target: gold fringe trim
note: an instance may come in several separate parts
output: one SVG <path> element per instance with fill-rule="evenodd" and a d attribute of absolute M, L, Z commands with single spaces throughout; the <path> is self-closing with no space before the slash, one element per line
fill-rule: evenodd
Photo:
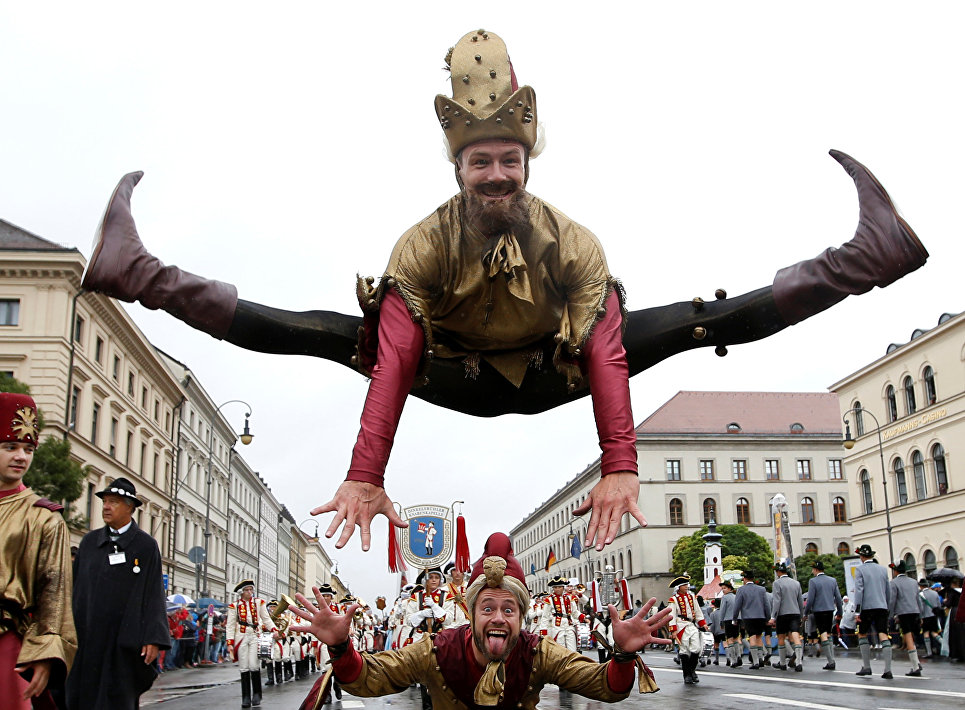
<path fill-rule="evenodd" d="M 476 380 L 480 373 L 480 355 L 477 351 L 469 354 L 464 358 L 463 362 L 465 370 L 465 377 L 468 379 Z"/>

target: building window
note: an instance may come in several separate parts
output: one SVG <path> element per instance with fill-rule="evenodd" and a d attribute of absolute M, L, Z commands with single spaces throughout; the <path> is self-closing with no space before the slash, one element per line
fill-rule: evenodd
<path fill-rule="evenodd" d="M 862 494 L 864 514 L 869 514 L 873 512 L 873 503 L 871 487 L 869 474 L 865 469 L 859 472 L 859 481 Z"/>
<path fill-rule="evenodd" d="M 669 502 L 669 517 L 670 525 L 679 526 L 683 525 L 683 505 L 681 499 L 675 498 Z"/>
<path fill-rule="evenodd" d="M 775 459 L 767 459 L 765 462 L 765 474 L 766 480 L 779 480 L 780 476 L 779 471 L 779 460 Z"/>
<path fill-rule="evenodd" d="M 856 436 L 861 436 L 865 433 L 864 426 L 862 405 L 860 401 L 856 401 L 853 408 L 854 410 L 856 432 Z"/>
<path fill-rule="evenodd" d="M 908 503 L 907 488 L 903 462 L 901 458 L 896 458 L 894 464 L 894 470 L 897 493 L 897 505 L 904 505 Z"/>
<path fill-rule="evenodd" d="M 930 549 L 925 551 L 923 558 L 924 569 L 923 571 L 926 578 L 930 574 L 936 570 L 937 566 L 935 553 Z"/>
<path fill-rule="evenodd" d="M 732 461 L 732 471 L 734 480 L 747 480 L 747 473 L 746 460 L 740 459 L 736 459 Z"/>
<path fill-rule="evenodd" d="M 750 508 L 748 500 L 742 497 L 736 501 L 736 518 L 737 524 L 744 525 L 750 525 Z"/>
<path fill-rule="evenodd" d="M 703 501 L 703 520 L 704 524 L 708 524 L 714 518 L 716 505 L 715 500 L 711 498 L 708 498 Z"/>
<path fill-rule="evenodd" d="M 812 499 L 808 497 L 804 497 L 801 502 L 801 522 L 804 524 L 813 524 L 815 520 L 814 504 Z"/>
<path fill-rule="evenodd" d="M 680 460 L 666 460 L 666 475 L 668 481 L 681 481 L 680 464 Z"/>
<path fill-rule="evenodd" d="M 925 388 L 926 406 L 927 406 L 937 403 L 937 392 L 933 368 L 927 365 L 923 372 L 923 379 Z"/>
<path fill-rule="evenodd" d="M 741 427 L 737 422 L 732 422 L 727 425 L 726 429 L 728 433 L 741 433 Z"/>
<path fill-rule="evenodd" d="M 833 519 L 835 523 L 847 523 L 846 503 L 842 497 L 835 497 L 832 502 L 833 514 Z"/>
<path fill-rule="evenodd" d="M 72 430 L 76 430 L 77 415 L 79 399 L 81 392 L 79 387 L 73 386 L 72 391 L 70 404 L 69 427 Z"/>
<path fill-rule="evenodd" d="M 819 553 L 819 549 L 816 543 L 811 542 L 806 545 L 805 550 L 805 554 L 815 554 L 815 555 Z"/>
<path fill-rule="evenodd" d="M 92 419 L 90 439 L 92 444 L 97 445 L 97 433 L 98 421 L 100 409 L 100 405 L 94 402 L 92 409 Z"/>
<path fill-rule="evenodd" d="M 955 549 L 956 548 L 949 546 L 945 552 L 945 567 L 956 570 L 959 570 L 959 558 Z"/>
<path fill-rule="evenodd" d="M 83 317 L 79 315 L 76 315 L 74 323 L 74 330 L 73 337 L 74 341 L 80 344 L 82 340 L 84 328 L 85 321 Z"/>
<path fill-rule="evenodd" d="M 109 450 L 109 455 L 112 457 L 116 457 L 117 432 L 118 430 L 118 420 L 112 417 L 110 429 Z"/>
<path fill-rule="evenodd" d="M 128 431 L 126 439 L 125 462 L 125 466 L 130 467 L 131 459 L 131 455 L 133 443 L 133 432 Z"/>
<path fill-rule="evenodd" d="M 888 421 L 892 422 L 896 421 L 898 417 L 896 396 L 894 386 L 888 385 L 886 390 L 887 410 Z"/>
<path fill-rule="evenodd" d="M 839 459 L 829 459 L 828 466 L 829 480 L 843 480 L 843 470 L 842 461 Z"/>
<path fill-rule="evenodd" d="M 155 422 L 159 422 L 160 411 L 159 409 L 160 405 L 159 400 L 155 400 L 153 408 L 153 418 Z"/>
<path fill-rule="evenodd" d="M 924 459 L 921 453 L 916 449 L 912 455 L 913 469 L 916 491 L 916 500 L 924 500 L 927 495 Z"/>
<path fill-rule="evenodd" d="M 803 459 L 798 459 L 796 464 L 798 479 L 801 481 L 808 481 L 812 479 L 810 461 Z"/>
<path fill-rule="evenodd" d="M 948 490 L 947 473 L 945 457 L 943 448 L 941 444 L 935 444 L 932 449 L 932 458 L 934 463 L 937 491 L 938 496 L 947 494 Z"/>
<path fill-rule="evenodd" d="M 94 358 L 97 363 L 101 365 L 102 359 L 104 342 L 102 338 L 98 336 L 95 341 L 95 347 Z"/>
<path fill-rule="evenodd" d="M 0 326 L 15 326 L 19 325 L 19 319 L 20 299 L 0 299 Z"/>
<path fill-rule="evenodd" d="M 143 410 L 146 410 L 147 404 L 147 398 L 148 392 L 147 387 L 142 387 L 141 398 L 141 403 L 140 405 Z"/>
<path fill-rule="evenodd" d="M 699 460 L 699 472 L 701 480 L 715 480 L 714 468 L 714 464 L 713 460 Z"/>
<path fill-rule="evenodd" d="M 115 355 L 113 359 L 112 376 L 115 381 L 119 381 L 120 361 L 120 356 Z"/>
<path fill-rule="evenodd" d="M 915 557 L 911 553 L 907 553 L 903 559 L 907 570 L 916 570 L 916 562 Z"/>
<path fill-rule="evenodd" d="M 135 386 L 135 376 L 134 372 L 129 372 L 128 377 L 127 392 L 130 397 L 134 398 Z"/>
<path fill-rule="evenodd" d="M 905 396 L 906 412 L 907 415 L 913 415 L 917 410 L 914 386 L 914 382 L 910 376 L 906 376 L 903 382 L 903 387 Z"/>
<path fill-rule="evenodd" d="M 845 556 L 850 555 L 850 546 L 845 542 L 840 542 L 837 548 L 837 554 L 840 556 Z"/>

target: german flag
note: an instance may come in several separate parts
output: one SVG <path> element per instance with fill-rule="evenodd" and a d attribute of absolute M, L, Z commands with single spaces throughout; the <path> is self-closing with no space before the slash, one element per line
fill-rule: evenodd
<path fill-rule="evenodd" d="M 549 572 L 553 564 L 557 563 L 557 558 L 553 550 L 550 549 L 546 562 L 544 569 L 544 571 Z"/>

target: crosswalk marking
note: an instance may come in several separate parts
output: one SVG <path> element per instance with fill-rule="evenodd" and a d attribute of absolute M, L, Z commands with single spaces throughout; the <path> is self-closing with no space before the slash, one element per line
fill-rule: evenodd
<path fill-rule="evenodd" d="M 922 688 L 909 688 L 892 685 L 872 684 L 865 682 L 857 682 L 847 683 L 823 680 L 810 680 L 793 678 L 772 676 L 727 673 L 703 670 L 699 675 L 712 677 L 749 679 L 759 681 L 787 684 L 815 685 L 827 687 L 838 687 L 852 689 L 858 688 L 885 691 L 891 693 L 901 693 L 959 698 L 965 699 L 965 692 L 960 692 L 937 690 Z M 649 666 L 654 672 L 661 671 L 671 673 L 679 676 L 680 670 L 675 667 L 667 667 Z"/>
<path fill-rule="evenodd" d="M 842 710 L 841 706 L 828 705 L 795 700 L 791 699 L 743 693 L 726 693 L 725 697 L 735 698 L 754 701 L 758 701 L 764 703 L 782 705 L 789 705 L 801 708 L 808 708 L 814 710 Z"/>

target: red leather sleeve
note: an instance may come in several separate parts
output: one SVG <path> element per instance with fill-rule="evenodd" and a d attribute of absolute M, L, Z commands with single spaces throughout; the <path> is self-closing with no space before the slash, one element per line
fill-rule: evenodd
<path fill-rule="evenodd" d="M 353 643 L 349 640 L 349 646 L 347 651 L 342 655 L 332 661 L 333 673 L 337 680 L 341 683 L 351 683 L 355 681 L 361 673 L 363 664 L 363 660 L 360 654 L 355 648 Z"/>
<path fill-rule="evenodd" d="M 611 291 L 606 302 L 606 313 L 596 325 L 590 337 L 583 347 L 583 365 L 588 378 L 602 456 L 601 463 L 601 476 L 624 471 L 637 472 L 637 454 L 635 446 L 636 439 L 629 392 L 629 375 L 625 351 L 622 341 L 622 315 L 617 292 Z"/>
<path fill-rule="evenodd" d="M 609 687 L 613 692 L 620 693 L 629 691 L 633 685 L 635 673 L 635 663 L 631 662 L 622 663 L 612 660 L 608 663 L 607 674 L 607 682 Z"/>
<path fill-rule="evenodd" d="M 403 408 L 421 358 L 424 345 L 424 336 L 421 326 L 413 322 L 402 298 L 393 290 L 388 290 L 380 306 L 378 353 L 361 418 L 360 429 L 346 480 L 367 482 L 382 487 L 385 470 Z"/>

